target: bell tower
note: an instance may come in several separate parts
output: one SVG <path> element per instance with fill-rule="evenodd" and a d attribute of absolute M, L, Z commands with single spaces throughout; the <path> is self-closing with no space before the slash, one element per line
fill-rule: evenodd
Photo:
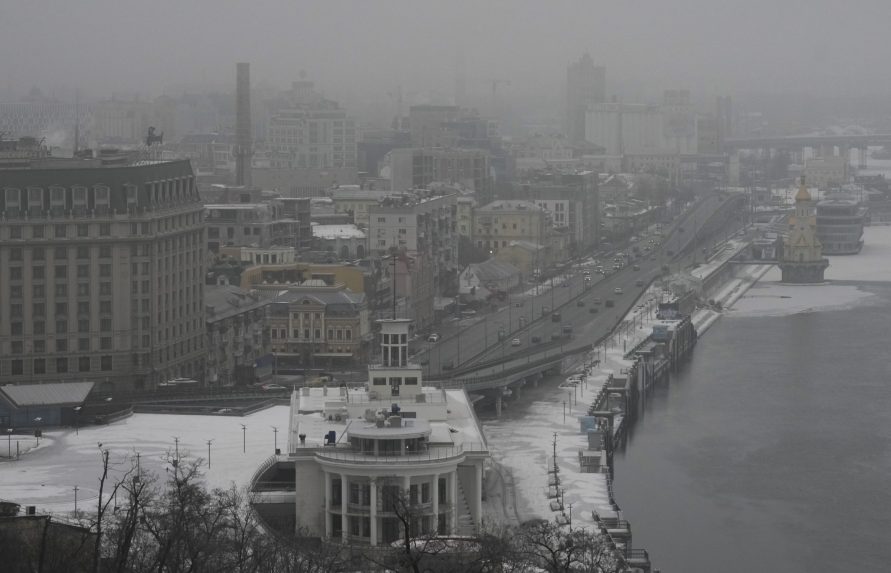
<path fill-rule="evenodd" d="M 799 189 L 795 196 L 795 213 L 788 219 L 789 229 L 783 245 L 783 256 L 780 265 L 782 272 L 782 282 L 800 284 L 824 283 L 824 273 L 829 264 L 828 260 L 822 256 L 822 245 L 817 237 L 815 207 L 802 175 Z"/>

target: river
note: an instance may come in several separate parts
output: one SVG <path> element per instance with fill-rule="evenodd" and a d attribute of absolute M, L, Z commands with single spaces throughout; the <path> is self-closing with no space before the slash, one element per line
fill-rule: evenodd
<path fill-rule="evenodd" d="M 891 367 L 888 357 L 891 295 L 890 283 L 865 283 L 860 287 L 875 295 L 869 303 L 838 310 L 822 310 L 782 316 L 725 316 L 706 333 L 682 371 L 650 395 L 645 410 L 632 430 L 626 450 L 616 455 L 615 495 L 634 531 L 634 546 L 647 548 L 656 567 L 667 573 L 780 571 L 794 572 L 888 571 L 891 566 Z"/>

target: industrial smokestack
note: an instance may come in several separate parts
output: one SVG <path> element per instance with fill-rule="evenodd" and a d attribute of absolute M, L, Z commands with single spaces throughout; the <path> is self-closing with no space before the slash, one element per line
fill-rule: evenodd
<path fill-rule="evenodd" d="M 243 186 L 251 186 L 251 174 L 252 142 L 250 94 L 250 78 L 249 63 L 237 63 L 236 78 L 237 82 L 236 101 L 236 185 Z"/>

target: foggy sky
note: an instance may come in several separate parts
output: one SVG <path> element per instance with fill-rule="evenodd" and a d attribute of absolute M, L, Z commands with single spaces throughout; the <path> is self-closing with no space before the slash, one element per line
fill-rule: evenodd
<path fill-rule="evenodd" d="M 689 87 L 700 98 L 726 93 L 817 92 L 828 95 L 891 93 L 891 76 L 888 72 L 887 26 L 891 20 L 891 3 L 886 0 L 856 0 L 855 9 L 835 0 L 792 1 L 788 0 L 476 0 L 425 1 L 411 0 L 149 0 L 3 0 L 0 4 L 0 96 L 7 100 L 37 85 L 47 93 L 77 88 L 89 97 L 107 97 L 114 92 L 153 95 L 203 89 L 233 90 L 235 61 L 251 62 L 253 83 L 285 87 L 303 70 L 328 92 L 352 99 L 380 98 L 400 84 L 407 90 L 432 90 L 451 95 L 458 51 L 464 49 L 468 92 L 487 93 L 491 78 L 511 79 L 511 93 L 560 98 L 567 64 L 587 51 L 597 63 L 607 66 L 608 93 L 633 97 L 675 87 Z"/>

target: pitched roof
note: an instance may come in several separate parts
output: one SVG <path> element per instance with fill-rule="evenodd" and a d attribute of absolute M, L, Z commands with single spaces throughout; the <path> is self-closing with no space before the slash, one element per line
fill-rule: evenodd
<path fill-rule="evenodd" d="M 475 273 L 478 279 L 483 283 L 503 280 L 519 274 L 519 270 L 513 265 L 493 258 L 483 262 L 469 265 L 471 271 Z"/>
<path fill-rule="evenodd" d="M 94 386 L 94 382 L 72 382 L 66 383 L 31 384 L 21 385 L 5 385 L 0 388 L 0 393 L 4 394 L 12 404 L 18 407 L 45 405 L 77 405 L 83 403 Z"/>

